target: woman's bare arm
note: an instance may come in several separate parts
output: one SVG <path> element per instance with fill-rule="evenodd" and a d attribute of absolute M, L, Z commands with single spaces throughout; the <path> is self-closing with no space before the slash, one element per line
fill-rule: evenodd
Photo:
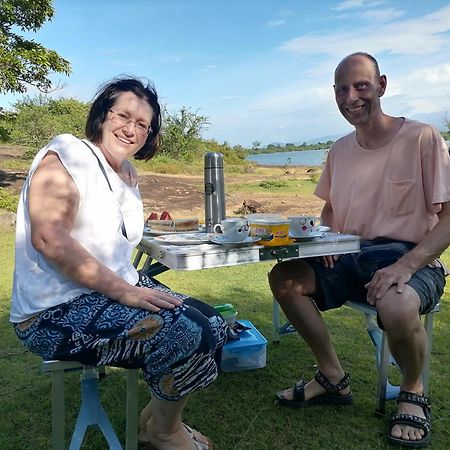
<path fill-rule="evenodd" d="M 32 245 L 38 251 L 66 277 L 88 288 L 99 292 L 124 304 L 156 311 L 162 308 L 172 308 L 182 302 L 172 296 L 153 289 L 137 287 L 129 284 L 100 262 L 74 239 L 70 233 L 73 227 L 79 204 L 79 193 L 77 187 L 59 159 L 56 153 L 50 151 L 43 160 L 33 176 L 30 186 L 28 207 L 30 215 Z"/>

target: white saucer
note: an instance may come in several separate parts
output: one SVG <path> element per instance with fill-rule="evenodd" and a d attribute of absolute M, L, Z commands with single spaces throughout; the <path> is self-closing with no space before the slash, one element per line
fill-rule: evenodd
<path fill-rule="evenodd" d="M 295 240 L 308 240 L 316 238 L 321 237 L 327 232 L 330 231 L 330 227 L 326 226 L 318 226 L 314 231 L 307 235 L 293 235 L 290 231 L 289 233 L 289 237 Z"/>
<path fill-rule="evenodd" d="M 221 235 L 209 234 L 209 238 L 211 242 L 218 244 L 232 246 L 243 246 L 250 245 L 257 242 L 261 240 L 261 238 L 253 236 L 249 236 L 245 239 L 242 241 L 231 241 L 226 239 L 222 236 Z"/>

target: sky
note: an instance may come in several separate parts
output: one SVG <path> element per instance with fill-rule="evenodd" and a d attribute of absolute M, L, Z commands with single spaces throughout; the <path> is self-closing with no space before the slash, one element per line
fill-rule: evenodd
<path fill-rule="evenodd" d="M 262 146 L 277 142 L 303 143 L 329 137 L 333 139 L 353 130 L 335 106 L 333 90 L 334 69 L 343 57 L 357 51 L 365 51 L 377 57 L 381 72 L 387 75 L 388 87 L 381 104 L 387 114 L 425 121 L 445 131 L 445 118 L 450 119 L 450 3 L 446 0 L 205 0 L 54 0 L 55 16 L 34 34 L 25 34 L 70 61 L 73 73 L 67 77 L 57 75 L 52 78 L 66 87 L 54 93 L 55 97 L 72 97 L 82 101 L 90 101 L 101 84 L 116 76 L 126 74 L 146 78 L 153 82 L 164 105 L 174 114 L 183 107 L 208 118 L 209 126 L 203 133 L 203 138 L 248 147 L 259 141 Z M 23 95 L 0 95 L 0 106 L 10 108 Z M 37 93 L 31 89 L 28 94 L 32 96 Z"/>

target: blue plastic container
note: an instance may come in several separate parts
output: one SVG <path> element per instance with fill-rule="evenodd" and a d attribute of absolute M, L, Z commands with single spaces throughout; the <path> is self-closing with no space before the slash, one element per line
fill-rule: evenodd
<path fill-rule="evenodd" d="M 250 321 L 244 320 L 239 320 L 239 323 L 251 329 L 239 333 L 240 340 L 230 341 L 225 344 L 223 348 L 221 364 L 221 369 L 225 372 L 229 372 L 261 368 L 266 365 L 266 353 L 267 341 L 263 335 L 258 331 Z"/>

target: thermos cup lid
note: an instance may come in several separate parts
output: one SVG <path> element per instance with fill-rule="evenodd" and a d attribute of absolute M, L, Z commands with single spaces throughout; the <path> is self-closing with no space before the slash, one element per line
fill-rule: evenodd
<path fill-rule="evenodd" d="M 209 152 L 205 154 L 204 159 L 204 167 L 205 169 L 212 168 L 223 168 L 223 155 L 222 153 L 214 152 Z"/>

